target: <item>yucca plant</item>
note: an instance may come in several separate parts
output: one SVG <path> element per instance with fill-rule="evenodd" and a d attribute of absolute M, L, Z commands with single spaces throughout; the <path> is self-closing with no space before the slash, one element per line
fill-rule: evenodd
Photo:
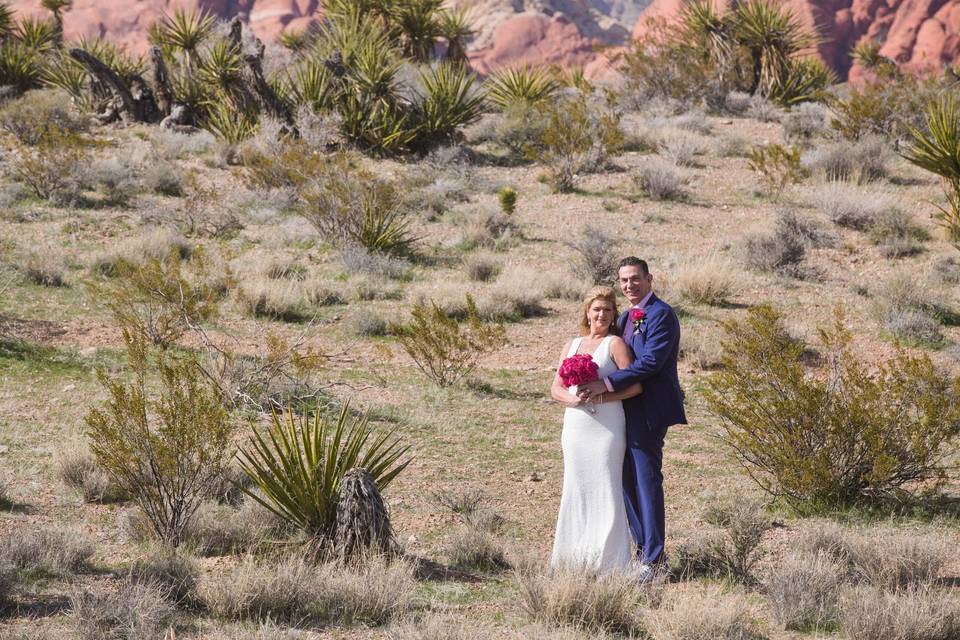
<path fill-rule="evenodd" d="M 14 13 L 6 2 L 0 2 L 0 41 L 6 40 L 12 36 L 15 25 L 14 17 Z"/>
<path fill-rule="evenodd" d="M 316 31 L 312 29 L 306 29 L 298 31 L 286 31 L 280 34 L 279 42 L 282 46 L 295 54 L 302 54 L 308 51 L 315 43 L 317 35 Z"/>
<path fill-rule="evenodd" d="M 424 144 L 431 144 L 452 138 L 460 127 L 467 125 L 477 120 L 480 116 L 483 104 L 483 96 L 475 89 L 475 80 L 464 65 L 447 62 L 438 65 L 420 74 L 421 82 L 425 90 L 425 95 L 419 98 L 416 105 L 417 118 L 421 128 L 417 139 Z"/>
<path fill-rule="evenodd" d="M 172 15 L 165 14 L 152 34 L 154 39 L 152 43 L 161 46 L 165 45 L 182 52 L 185 57 L 188 68 L 196 68 L 199 47 L 213 31 L 216 25 L 216 19 L 214 15 L 204 10 L 177 8 Z"/>
<path fill-rule="evenodd" d="M 791 58 L 804 49 L 814 45 L 817 39 L 803 25 L 795 11 L 772 0 L 748 0 L 737 5 L 733 19 L 733 33 L 737 41 L 749 51 L 753 66 L 753 75 L 749 91 L 752 95 L 758 93 L 765 96 L 771 92 L 779 79 L 785 77 Z"/>
<path fill-rule="evenodd" d="M 767 97 L 771 100 L 785 106 L 789 106 L 803 102 L 814 100 L 828 87 L 836 82 L 837 75 L 818 58 L 809 57 L 791 59 L 785 71 L 785 75 L 775 83 Z"/>
<path fill-rule="evenodd" d="M 229 145 L 236 145 L 250 137 L 255 133 L 258 125 L 256 114 L 249 112 L 239 111 L 224 103 L 219 101 L 204 104 L 204 115 L 200 121 L 200 126 L 208 131 Z"/>
<path fill-rule="evenodd" d="M 18 42 L 8 42 L 0 46 L 0 86 L 12 86 L 20 93 L 40 86 L 43 66 L 41 55 L 37 51 Z"/>
<path fill-rule="evenodd" d="M 409 465 L 409 446 L 402 445 L 392 430 L 375 433 L 366 416 L 354 417 L 345 404 L 334 421 L 330 421 L 318 411 L 311 415 L 297 416 L 290 410 L 282 417 L 273 412 L 273 424 L 266 436 L 255 431 L 247 446 L 239 449 L 240 468 L 253 480 L 253 488 L 242 488 L 250 497 L 286 522 L 308 534 L 319 548 L 330 542 L 335 527 L 341 480 L 346 472 L 355 468 L 364 468 L 382 492 Z"/>
<path fill-rule="evenodd" d="M 960 248 L 960 106 L 954 93 L 947 93 L 927 106 L 924 129 L 918 129 L 907 125 L 907 129 L 912 139 L 912 145 L 901 155 L 910 162 L 941 177 L 944 184 L 944 190 L 947 200 L 947 207 L 937 206 L 939 210 L 935 217 L 940 225 L 944 227 L 951 242 Z"/>
<path fill-rule="evenodd" d="M 69 8 L 72 4 L 72 0 L 41 0 L 41 6 L 49 11 L 53 14 L 54 24 L 54 43 L 56 47 L 61 47 L 63 43 L 63 10 Z"/>
<path fill-rule="evenodd" d="M 333 108 L 336 95 L 335 88 L 336 84 L 330 72 L 322 62 L 312 58 L 298 65 L 287 80 L 288 92 L 292 103 L 299 105 L 303 104 L 310 105 L 314 112 Z"/>
<path fill-rule="evenodd" d="M 27 16 L 21 19 L 18 24 L 14 36 L 18 40 L 25 46 L 36 51 L 42 52 L 47 51 L 57 45 L 57 34 L 55 25 L 48 21 Z"/>
<path fill-rule="evenodd" d="M 391 25 L 398 34 L 405 55 L 417 62 L 426 62 L 431 58 L 434 47 L 441 34 L 440 12 L 442 5 L 442 0 L 397 0 L 393 6 L 391 14 Z"/>
<path fill-rule="evenodd" d="M 396 153 L 408 147 L 417 137 L 417 129 L 410 126 L 410 115 L 400 107 L 378 101 L 364 100 L 353 93 L 345 93 L 338 105 L 338 111 L 342 119 L 342 130 L 347 139 L 364 149 L 377 153 L 387 154 Z"/>
<path fill-rule="evenodd" d="M 375 191 L 368 191 L 357 205 L 363 215 L 357 217 L 357 224 L 349 230 L 352 240 L 369 251 L 393 255 L 409 255 L 417 238 L 411 234 L 409 214 L 393 199 L 380 197 Z"/>
<path fill-rule="evenodd" d="M 236 90 L 242 79 L 243 63 L 240 54 L 227 39 L 219 39 L 210 49 L 207 54 L 198 60 L 200 77 L 204 82 L 217 88 L 227 95 L 232 95 Z"/>
<path fill-rule="evenodd" d="M 52 56 L 42 70 L 42 79 L 45 84 L 61 89 L 70 95 L 75 105 L 83 111 L 90 111 L 94 109 L 94 105 L 90 95 L 87 91 L 85 82 L 87 75 L 84 68 L 68 56 L 63 54 Z"/>
<path fill-rule="evenodd" d="M 529 67 L 525 65 L 518 68 L 501 70 L 491 75 L 486 84 L 488 100 L 501 109 L 505 109 L 519 103 L 534 105 L 544 102 L 552 98 L 557 92 L 559 87 L 547 69 L 535 67 Z"/>
<path fill-rule="evenodd" d="M 471 16 L 468 10 L 463 8 L 443 9 L 439 14 L 439 33 L 447 42 L 447 49 L 446 58 L 453 62 L 467 63 L 466 47 L 476 32 L 471 26 Z"/>
<path fill-rule="evenodd" d="M 732 13 L 722 17 L 709 0 L 693 0 L 682 5 L 676 36 L 678 41 L 685 47 L 694 51 L 702 60 L 713 62 L 721 73 L 727 68 L 733 54 L 736 44 L 733 34 Z"/>

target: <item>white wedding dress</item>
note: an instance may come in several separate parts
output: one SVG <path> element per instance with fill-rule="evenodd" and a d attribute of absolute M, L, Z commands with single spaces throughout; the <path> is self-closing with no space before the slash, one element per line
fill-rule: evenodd
<path fill-rule="evenodd" d="M 630 560 L 630 540 L 622 490 L 622 470 L 626 445 L 624 412 L 620 401 L 566 409 L 561 437 L 564 465 L 563 487 L 551 563 L 554 567 L 574 567 L 601 573 L 628 566 Z M 610 353 L 611 337 L 606 337 L 598 346 L 592 357 L 598 366 L 600 379 L 618 369 Z M 577 353 L 583 338 L 575 338 L 566 357 Z M 576 393 L 576 387 L 570 387 L 570 393 Z"/>

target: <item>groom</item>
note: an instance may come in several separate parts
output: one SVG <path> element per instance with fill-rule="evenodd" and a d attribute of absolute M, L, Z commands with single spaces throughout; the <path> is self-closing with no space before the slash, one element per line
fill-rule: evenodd
<path fill-rule="evenodd" d="M 579 393 L 587 397 L 607 391 L 616 392 L 639 382 L 643 384 L 643 393 L 623 402 L 626 419 L 627 448 L 623 474 L 623 484 L 627 516 L 641 565 L 639 577 L 644 580 L 652 579 L 664 559 L 665 525 L 662 465 L 662 453 L 666 431 L 671 424 L 686 424 L 682 393 L 677 372 L 680 332 L 679 321 L 673 309 L 654 295 L 652 289 L 653 278 L 644 260 L 631 256 L 619 262 L 617 273 L 619 286 L 631 305 L 618 319 L 618 330 L 635 355 L 635 360 L 629 367 L 615 372 L 608 377 L 580 387 Z"/>

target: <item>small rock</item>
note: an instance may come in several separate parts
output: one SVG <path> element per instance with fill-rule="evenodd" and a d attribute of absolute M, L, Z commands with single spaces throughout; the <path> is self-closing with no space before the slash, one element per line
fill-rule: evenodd
<path fill-rule="evenodd" d="M 0 455 L 4 454 L 8 452 L 8 446 L 4 445 L 0 445 Z"/>
<path fill-rule="evenodd" d="M 535 472 L 534 472 L 530 474 L 525 478 L 525 481 L 532 482 L 539 482 L 543 480 L 543 479 L 540 475 Z"/>
<path fill-rule="evenodd" d="M 72 391 L 76 388 L 76 384 L 70 384 L 63 387 L 62 392 L 68 392 Z"/>

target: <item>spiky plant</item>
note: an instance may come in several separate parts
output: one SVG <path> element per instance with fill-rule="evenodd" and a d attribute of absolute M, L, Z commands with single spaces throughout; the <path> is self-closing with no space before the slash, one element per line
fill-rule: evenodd
<path fill-rule="evenodd" d="M 366 100 L 351 92 L 345 92 L 338 102 L 338 111 L 342 119 L 342 131 L 347 139 L 362 148 L 375 153 L 386 154 L 396 153 L 410 146 L 417 137 L 417 130 L 410 126 L 410 115 L 404 108 L 378 100 Z"/>
<path fill-rule="evenodd" d="M 440 10 L 439 16 L 439 35 L 447 41 L 447 49 L 446 58 L 453 62 L 467 62 L 466 47 L 477 32 L 471 27 L 472 17 L 468 9 L 462 8 Z"/>
<path fill-rule="evenodd" d="M 129 83 L 134 76 L 143 74 L 146 70 L 146 63 L 142 56 L 130 56 L 126 51 L 110 41 L 99 38 L 81 38 L 75 46 L 90 53 L 99 59 L 118 75 L 125 82 Z"/>
<path fill-rule="evenodd" d="M 48 21 L 28 16 L 21 19 L 18 24 L 14 36 L 18 40 L 25 46 L 31 49 L 41 52 L 45 52 L 57 45 L 57 37 L 56 26 L 52 23 Z"/>
<path fill-rule="evenodd" d="M 317 411 L 312 415 L 297 416 L 290 410 L 282 418 L 274 412 L 272 426 L 266 436 L 255 430 L 247 446 L 242 448 L 238 456 L 241 468 L 253 481 L 253 489 L 242 488 L 246 494 L 286 522 L 303 531 L 321 548 L 329 543 L 334 532 L 341 480 L 348 470 L 361 467 L 368 472 L 381 492 L 408 466 L 410 459 L 404 460 L 410 446 L 403 446 L 393 430 L 375 433 L 366 416 L 354 418 L 345 404 L 334 421 L 328 420 Z"/>
<path fill-rule="evenodd" d="M 12 36 L 15 27 L 14 20 L 14 13 L 6 2 L 0 2 L 0 41 L 6 40 Z"/>
<path fill-rule="evenodd" d="M 554 74 L 557 82 L 560 86 L 565 87 L 573 88 L 586 95 L 592 94 L 594 90 L 594 86 L 586 77 L 584 68 L 581 66 L 576 66 L 572 68 L 556 68 Z"/>
<path fill-rule="evenodd" d="M 947 208 L 937 205 L 938 211 L 935 217 L 940 225 L 944 227 L 951 242 L 960 248 L 960 105 L 955 94 L 947 93 L 927 106 L 924 129 L 918 129 L 907 125 L 907 129 L 912 139 L 912 145 L 901 155 L 910 162 L 941 177 L 944 184 L 944 190 L 947 200 Z"/>
<path fill-rule="evenodd" d="M 728 67 L 736 44 L 734 37 L 734 27 L 730 14 L 722 17 L 710 0 L 694 0 L 684 4 L 681 10 L 677 38 L 683 46 L 692 50 L 703 60 L 712 62 L 722 75 Z"/>
<path fill-rule="evenodd" d="M 882 75 L 899 74 L 899 68 L 894 61 L 880 53 L 881 46 L 879 42 L 870 38 L 864 38 L 854 46 L 851 52 L 853 59 L 865 69 L 873 71 Z"/>
<path fill-rule="evenodd" d="M 295 54 L 302 54 L 309 50 L 314 44 L 317 36 L 315 30 L 308 29 L 297 31 L 286 31 L 281 34 L 279 40 L 282 46 Z"/>
<path fill-rule="evenodd" d="M 155 33 L 156 44 L 168 46 L 183 53 L 188 67 L 192 69 L 197 67 L 198 48 L 212 33 L 216 25 L 216 19 L 214 15 L 204 10 L 176 8 L 172 15 L 164 14 Z"/>
<path fill-rule="evenodd" d="M 459 128 L 475 121 L 480 117 L 483 104 L 483 96 L 476 90 L 474 78 L 464 65 L 447 62 L 438 65 L 420 74 L 420 79 L 426 93 L 418 99 L 416 105 L 417 118 L 421 128 L 419 139 L 423 144 L 432 144 L 450 139 L 454 136 Z"/>
<path fill-rule="evenodd" d="M 75 105 L 82 110 L 89 111 L 94 110 L 94 104 L 85 82 L 87 75 L 84 68 L 68 56 L 63 54 L 52 56 L 42 70 L 42 79 L 45 84 L 59 88 L 70 95 Z"/>
<path fill-rule="evenodd" d="M 560 88 L 547 69 L 536 67 L 529 67 L 525 65 L 517 68 L 507 69 L 499 71 L 490 76 L 486 83 L 487 95 L 490 102 L 502 109 L 521 103 L 535 105 L 550 100 Z"/>
<path fill-rule="evenodd" d="M 199 61 L 199 75 L 202 80 L 229 95 L 233 93 L 242 79 L 243 62 L 240 54 L 227 39 L 219 39 Z"/>
<path fill-rule="evenodd" d="M 236 145 L 250 137 L 256 132 L 258 124 L 255 114 L 237 110 L 221 101 L 204 104 L 204 115 L 200 121 L 200 126 L 208 131 L 229 145 Z"/>
<path fill-rule="evenodd" d="M 391 13 L 391 26 L 397 31 L 405 55 L 417 62 L 426 62 L 431 58 L 434 47 L 441 34 L 440 12 L 442 5 L 442 0 L 396 0 Z"/>
<path fill-rule="evenodd" d="M 837 81 L 837 75 L 818 58 L 812 57 L 805 57 L 791 59 L 785 71 L 785 75 L 776 82 L 767 97 L 771 100 L 785 106 L 788 106 L 815 99 L 828 87 Z"/>
<path fill-rule="evenodd" d="M 314 112 L 333 108 L 335 99 L 335 88 L 336 84 L 329 70 L 322 62 L 315 59 L 310 59 L 296 67 L 288 80 L 289 92 L 292 102 L 297 105 L 304 104 L 310 105 Z"/>
<path fill-rule="evenodd" d="M 41 6 L 49 11 L 53 14 L 54 24 L 54 31 L 55 45 L 60 48 L 63 43 L 63 10 L 69 8 L 72 4 L 72 0 L 41 0 Z"/>
<path fill-rule="evenodd" d="M 8 85 L 14 87 L 17 92 L 23 92 L 40 86 L 43 66 L 41 55 L 34 49 L 17 42 L 7 42 L 0 49 L 0 86 Z"/>
<path fill-rule="evenodd" d="M 749 92 L 767 96 L 776 85 L 777 80 L 786 76 L 791 58 L 804 49 L 812 46 L 816 41 L 815 35 L 806 30 L 795 11 L 772 0 L 747 0 L 736 6 L 733 18 L 733 33 L 737 41 L 749 51 L 753 66 L 753 75 Z"/>

